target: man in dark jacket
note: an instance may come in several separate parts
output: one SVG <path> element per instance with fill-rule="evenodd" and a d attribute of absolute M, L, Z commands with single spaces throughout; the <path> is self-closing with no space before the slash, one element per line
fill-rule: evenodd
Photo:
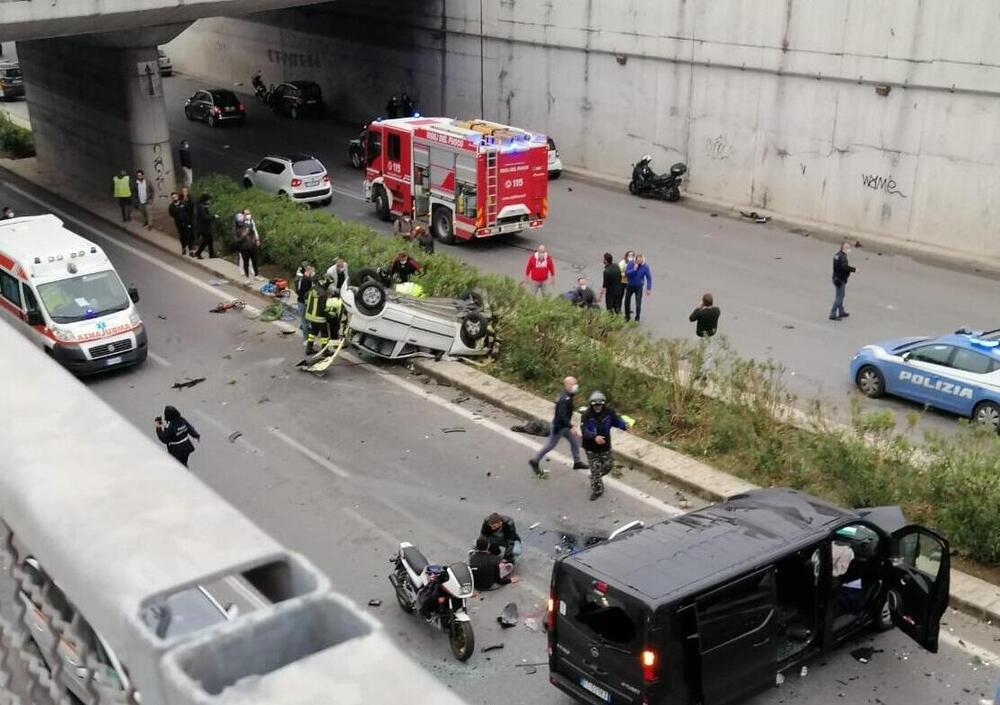
<path fill-rule="evenodd" d="M 173 219 L 178 230 L 182 248 L 182 254 L 194 256 L 194 208 L 190 198 L 188 190 L 185 186 L 175 200 L 173 194 L 171 194 L 172 201 L 168 210 Z"/>
<path fill-rule="evenodd" d="M 620 314 L 621 310 L 622 292 L 622 271 L 618 264 L 614 261 L 614 257 L 609 253 L 605 253 L 603 257 L 604 267 L 602 278 L 602 286 L 600 294 L 604 297 L 607 311 L 616 314 Z"/>
<path fill-rule="evenodd" d="M 200 441 L 200 433 L 181 416 L 176 408 L 168 405 L 164 409 L 163 417 L 156 417 L 155 422 L 155 428 L 158 439 L 166 445 L 169 454 L 176 459 L 186 467 L 189 455 L 195 450 L 190 438 L 192 437 Z"/>
<path fill-rule="evenodd" d="M 696 322 L 696 335 L 703 338 L 714 336 L 717 330 L 718 322 L 720 315 L 720 309 L 714 305 L 714 299 L 711 293 L 705 293 L 702 298 L 701 305 L 694 310 L 688 319 L 692 322 Z"/>
<path fill-rule="evenodd" d="M 204 193 L 200 197 L 195 209 L 195 217 L 196 231 L 200 239 L 200 243 L 198 249 L 193 255 L 198 259 L 202 259 L 202 253 L 207 247 L 209 258 L 215 258 L 214 242 L 213 237 L 213 221 L 218 218 L 217 214 L 212 214 L 209 207 L 211 200 L 210 194 Z"/>
<path fill-rule="evenodd" d="M 389 276 L 395 275 L 401 283 L 406 283 L 409 278 L 421 270 L 421 265 L 410 257 L 406 252 L 399 252 L 391 264 L 389 270 Z"/>
<path fill-rule="evenodd" d="M 572 469 L 589 469 L 588 465 L 582 461 L 579 444 L 577 438 L 578 434 L 572 425 L 572 418 L 574 411 L 574 398 L 579 388 L 577 380 L 573 377 L 566 377 L 563 381 L 563 390 L 555 402 L 555 411 L 550 433 L 544 445 L 534 457 L 529 460 L 529 464 L 537 476 L 541 477 L 546 474 L 540 467 L 540 461 L 551 451 L 555 448 L 561 438 L 565 438 L 570 444 L 574 464 Z"/>
<path fill-rule="evenodd" d="M 511 517 L 494 512 L 489 515 L 483 522 L 480 533 L 480 538 L 486 542 L 488 550 L 493 554 L 502 556 L 503 560 L 514 563 L 521 554 L 521 539 L 517 532 L 515 523 Z"/>
<path fill-rule="evenodd" d="M 844 300 L 846 293 L 846 287 L 849 276 L 856 271 L 855 267 L 849 265 L 848 258 L 850 246 L 846 239 L 841 242 L 839 250 L 833 258 L 833 274 L 832 279 L 835 290 L 835 297 L 828 319 L 837 321 L 850 315 L 844 308 Z"/>
<path fill-rule="evenodd" d="M 613 470 L 611 428 L 618 428 L 627 432 L 628 425 L 606 402 L 606 397 L 601 391 L 595 391 L 590 396 L 588 409 L 582 413 L 581 424 L 582 443 L 586 452 L 590 468 L 591 495 L 590 500 L 597 500 L 604 492 L 603 477 Z"/>
<path fill-rule="evenodd" d="M 473 575 L 474 584 L 476 589 L 482 591 L 489 590 L 496 586 L 505 585 L 511 582 L 511 575 L 514 566 L 489 550 L 489 542 L 483 537 L 479 537 L 476 542 L 474 552 L 470 555 L 468 563 Z"/>
<path fill-rule="evenodd" d="M 582 308 L 597 308 L 596 299 L 593 290 L 589 288 L 588 280 L 584 277 L 578 277 L 577 282 L 577 287 L 569 292 L 568 291 L 567 297 L 573 305 Z"/>

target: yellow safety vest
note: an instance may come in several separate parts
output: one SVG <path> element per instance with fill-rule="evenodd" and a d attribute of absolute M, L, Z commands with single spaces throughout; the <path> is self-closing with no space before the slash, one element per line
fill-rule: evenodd
<path fill-rule="evenodd" d="M 305 319 L 312 323 L 323 323 L 326 319 L 324 313 L 319 311 L 320 301 L 320 296 L 314 287 L 307 294 L 305 304 Z"/>
<path fill-rule="evenodd" d="M 423 287 L 419 284 L 415 282 L 398 283 L 394 288 L 397 293 L 414 297 L 423 297 Z"/>
<path fill-rule="evenodd" d="M 114 198 L 124 198 L 131 197 L 130 180 L 128 176 L 113 176 L 114 192 Z"/>

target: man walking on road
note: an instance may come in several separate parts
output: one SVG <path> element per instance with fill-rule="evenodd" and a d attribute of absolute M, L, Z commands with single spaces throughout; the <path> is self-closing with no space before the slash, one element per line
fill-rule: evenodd
<path fill-rule="evenodd" d="M 838 321 L 843 318 L 849 317 L 849 313 L 844 308 L 844 300 L 846 293 L 846 287 L 849 276 L 856 271 L 855 267 L 849 265 L 848 254 L 851 248 L 848 242 L 845 238 L 833 259 L 833 274 L 832 279 L 835 290 L 835 296 L 829 317 L 830 320 Z"/>
<path fill-rule="evenodd" d="M 137 208 L 143 216 L 143 223 L 148 230 L 152 229 L 153 222 L 150 207 L 152 205 L 154 192 L 152 186 L 149 181 L 145 179 L 143 170 L 137 170 L 135 178 L 134 189 L 135 204 Z"/>
<path fill-rule="evenodd" d="M 717 330 L 718 322 L 720 315 L 720 309 L 714 305 L 714 299 L 711 293 L 705 293 L 702 298 L 701 305 L 694 309 L 688 320 L 696 323 L 696 335 L 701 338 L 706 338 L 714 336 Z"/>
<path fill-rule="evenodd" d="M 574 411 L 574 399 L 579 387 L 577 380 L 573 377 L 566 377 L 563 381 L 563 390 L 555 402 L 555 411 L 549 436 L 546 442 L 536 455 L 528 463 L 537 476 L 544 476 L 545 472 L 540 467 L 540 462 L 558 443 L 560 439 L 564 438 L 569 442 L 574 463 L 572 469 L 588 469 L 588 465 L 582 461 L 579 444 L 577 438 L 579 433 L 572 427 L 572 418 Z"/>
<path fill-rule="evenodd" d="M 635 296 L 635 321 L 640 322 L 644 284 L 646 297 L 651 295 L 652 283 L 651 271 L 642 254 L 636 254 L 634 261 L 626 263 L 625 274 L 627 282 L 625 292 L 624 304 L 626 321 L 631 320 L 631 303 Z"/>
<path fill-rule="evenodd" d="M 611 433 L 612 428 L 618 428 L 624 431 L 628 431 L 628 423 L 607 405 L 606 395 L 599 391 L 594 391 L 589 398 L 589 408 L 582 413 L 581 424 L 582 443 L 590 466 L 591 501 L 598 499 L 604 492 L 603 477 L 611 472 L 613 468 Z"/>
<path fill-rule="evenodd" d="M 181 142 L 179 153 L 179 157 L 183 175 L 183 185 L 189 187 L 193 184 L 193 170 L 189 144 L 186 139 Z"/>
<path fill-rule="evenodd" d="M 205 249 L 208 249 L 209 258 L 216 258 L 214 247 L 213 230 L 212 223 L 218 218 L 218 214 L 212 214 L 210 210 L 211 196 L 207 193 L 203 193 L 200 197 L 195 209 L 195 221 L 196 231 L 200 240 L 198 250 L 192 255 L 198 259 L 203 259 L 202 254 Z"/>
<path fill-rule="evenodd" d="M 547 287 L 555 278 L 554 261 L 548 254 L 544 245 L 539 245 L 536 251 L 529 256 L 525 269 L 525 276 L 526 280 L 536 294 L 545 294 Z"/>
<path fill-rule="evenodd" d="M 604 268 L 603 273 L 601 294 L 604 298 L 607 311 L 611 313 L 620 314 L 621 310 L 621 302 L 622 272 L 611 253 L 604 253 L 603 258 Z"/>
<path fill-rule="evenodd" d="M 131 216 L 132 198 L 132 193 L 130 185 L 130 180 L 125 169 L 121 169 L 118 176 L 113 177 L 113 190 L 114 196 L 119 205 L 123 222 L 128 222 Z"/>

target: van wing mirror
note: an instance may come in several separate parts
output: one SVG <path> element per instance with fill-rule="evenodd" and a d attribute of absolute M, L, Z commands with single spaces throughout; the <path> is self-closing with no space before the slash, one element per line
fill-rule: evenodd
<path fill-rule="evenodd" d="M 44 325 L 44 318 L 41 312 L 37 310 L 29 310 L 26 314 L 26 321 L 28 325 L 33 326 Z"/>
<path fill-rule="evenodd" d="M 128 288 L 128 293 L 129 297 L 133 303 L 138 303 L 140 299 L 139 290 L 133 286 Z"/>
<path fill-rule="evenodd" d="M 635 520 L 620 527 L 610 534 L 608 541 L 626 533 L 644 528 L 644 523 L 640 520 Z"/>

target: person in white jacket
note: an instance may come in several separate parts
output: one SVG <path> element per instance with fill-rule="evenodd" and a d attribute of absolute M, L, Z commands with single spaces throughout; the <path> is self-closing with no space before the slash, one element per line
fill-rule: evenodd
<path fill-rule="evenodd" d="M 340 296 L 340 292 L 343 287 L 348 285 L 349 281 L 349 273 L 347 261 L 338 258 L 330 268 L 326 272 L 326 276 L 331 282 L 331 284 L 337 296 Z"/>

